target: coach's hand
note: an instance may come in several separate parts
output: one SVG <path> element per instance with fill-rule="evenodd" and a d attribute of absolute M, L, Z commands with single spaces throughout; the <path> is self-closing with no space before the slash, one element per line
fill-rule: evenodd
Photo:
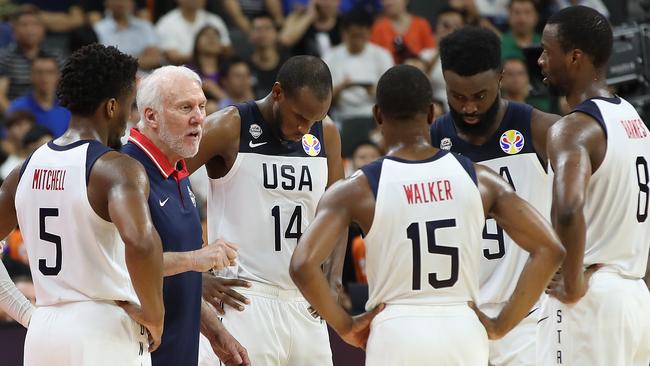
<path fill-rule="evenodd" d="M 546 292 L 547 294 L 556 298 L 561 302 L 567 304 L 573 304 L 580 300 L 587 292 L 589 285 L 589 281 L 594 272 L 595 272 L 603 266 L 602 264 L 593 264 L 586 269 L 582 275 L 582 278 L 577 278 L 575 289 L 574 291 L 567 291 L 565 284 L 565 282 L 560 270 L 556 273 L 547 287 Z"/>
<path fill-rule="evenodd" d="M 211 269 L 220 270 L 236 264 L 238 245 L 219 239 L 214 242 L 198 250 L 192 252 L 192 258 L 193 270 L 199 272 L 205 272 Z"/>
<path fill-rule="evenodd" d="M 222 327 L 215 331 L 213 337 L 208 337 L 213 350 L 221 362 L 226 366 L 237 365 L 250 366 L 250 361 L 246 349 L 223 327 Z"/>
<path fill-rule="evenodd" d="M 497 340 L 503 337 L 505 333 L 501 328 L 496 319 L 490 318 L 485 314 L 476 306 L 474 302 L 469 302 L 468 304 L 476 314 L 479 320 L 482 324 L 486 330 L 489 340 Z"/>
<path fill-rule="evenodd" d="M 250 304 L 250 300 L 231 288 L 234 287 L 249 287 L 251 286 L 250 282 L 238 279 L 228 279 L 215 276 L 209 273 L 205 273 L 203 276 L 203 298 L 212 305 L 221 316 L 225 313 L 225 307 L 226 305 L 239 311 L 244 311 L 244 304 Z"/>
<path fill-rule="evenodd" d="M 145 314 L 141 307 L 132 303 L 125 301 L 116 301 L 117 305 L 123 308 L 130 317 L 136 322 L 146 328 L 148 332 L 149 348 L 150 353 L 154 352 L 160 345 L 163 331 L 163 321 L 157 322 L 153 322 L 147 319 Z"/>
<path fill-rule="evenodd" d="M 340 337 L 347 343 L 351 345 L 365 350 L 370 330 L 370 325 L 373 319 L 385 308 L 385 304 L 380 304 L 372 310 L 352 318 L 348 328 L 339 332 Z"/>

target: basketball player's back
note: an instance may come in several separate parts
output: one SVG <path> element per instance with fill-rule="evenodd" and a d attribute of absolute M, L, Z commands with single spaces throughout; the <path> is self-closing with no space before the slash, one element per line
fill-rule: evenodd
<path fill-rule="evenodd" d="M 369 288 L 369 300 L 365 308 L 369 310 L 382 303 L 387 303 L 386 309 L 376 317 L 368 343 L 367 364 L 432 365 L 431 355 L 435 354 L 439 365 L 459 363 L 465 365 L 480 364 L 487 359 L 487 339 L 484 329 L 466 302 L 477 299 L 481 242 L 480 238 L 484 223 L 484 213 L 473 164 L 467 159 L 442 150 L 424 161 L 407 161 L 393 157 L 383 158 L 362 168 L 376 199 L 374 218 L 366 237 L 366 266 Z M 393 337 L 410 341 L 400 343 L 400 348 L 407 347 L 398 353 L 382 353 L 394 341 Z M 463 354 L 457 343 L 462 339 L 474 347 L 471 353 Z"/>

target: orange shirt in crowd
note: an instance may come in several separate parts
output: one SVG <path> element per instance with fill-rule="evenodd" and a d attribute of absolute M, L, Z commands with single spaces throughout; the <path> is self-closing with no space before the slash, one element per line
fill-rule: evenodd
<path fill-rule="evenodd" d="M 405 34 L 402 35 L 402 40 L 404 45 L 413 55 L 418 56 L 423 49 L 431 49 L 435 48 L 435 42 L 432 30 L 427 20 L 421 17 L 416 16 L 412 16 L 410 25 Z M 372 28 L 370 41 L 388 50 L 393 55 L 396 65 L 404 61 L 397 48 L 395 42 L 399 35 L 396 31 L 392 23 L 388 17 L 383 16 L 376 20 Z"/>
<path fill-rule="evenodd" d="M 366 272 L 365 268 L 366 260 L 366 256 L 365 243 L 361 236 L 356 236 L 352 241 L 352 256 L 355 272 L 355 276 L 358 283 L 367 283 Z"/>

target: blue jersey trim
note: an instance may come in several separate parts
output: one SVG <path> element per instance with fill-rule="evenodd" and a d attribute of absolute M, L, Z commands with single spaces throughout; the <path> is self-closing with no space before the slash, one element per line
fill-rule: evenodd
<path fill-rule="evenodd" d="M 377 160 L 366 165 L 360 168 L 366 177 L 369 185 L 372 191 L 376 200 L 377 197 L 379 182 L 381 176 L 381 172 L 383 164 L 383 162 L 386 157 L 382 157 Z"/>
<path fill-rule="evenodd" d="M 95 140 L 90 141 L 87 149 L 86 162 L 86 185 L 88 185 L 90 175 L 92 168 L 98 159 L 105 154 L 114 150 Z"/>
<path fill-rule="evenodd" d="M 475 167 L 472 161 L 466 157 L 461 155 L 461 154 L 454 153 L 452 154 L 465 170 L 468 174 L 476 186 L 478 187 L 478 182 Z"/>
<path fill-rule="evenodd" d="M 579 112 L 586 114 L 591 117 L 598 122 L 598 123 L 602 128 L 607 138 L 607 128 L 604 119 L 600 110 L 596 104 L 592 99 L 601 99 L 605 100 L 614 98 L 604 98 L 598 97 L 600 98 L 594 98 L 584 101 L 575 107 L 571 113 Z M 617 98 L 619 104 L 620 102 L 620 98 Z"/>
<path fill-rule="evenodd" d="M 240 143 L 239 152 L 278 156 L 313 157 L 327 157 L 324 136 L 323 121 L 318 121 L 312 126 L 309 133 L 318 139 L 318 143 L 313 146 L 312 153 L 317 152 L 315 156 L 309 155 L 303 146 L 303 141 L 288 141 L 280 139 L 276 134 L 276 128 L 270 123 L 264 120 L 260 110 L 255 101 L 247 102 L 233 105 L 238 109 L 240 116 Z"/>

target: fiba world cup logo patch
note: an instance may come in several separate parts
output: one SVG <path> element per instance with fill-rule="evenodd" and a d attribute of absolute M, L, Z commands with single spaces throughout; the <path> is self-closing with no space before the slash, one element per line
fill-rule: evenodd
<path fill-rule="evenodd" d="M 319 140 L 315 136 L 311 134 L 305 134 L 302 138 L 302 145 L 304 150 L 308 155 L 313 157 L 318 156 L 321 150 L 321 144 Z"/>
<path fill-rule="evenodd" d="M 515 130 L 508 130 L 502 134 L 499 140 L 501 149 L 506 153 L 511 155 L 519 153 L 523 149 L 525 141 L 523 135 L 519 131 Z"/>

